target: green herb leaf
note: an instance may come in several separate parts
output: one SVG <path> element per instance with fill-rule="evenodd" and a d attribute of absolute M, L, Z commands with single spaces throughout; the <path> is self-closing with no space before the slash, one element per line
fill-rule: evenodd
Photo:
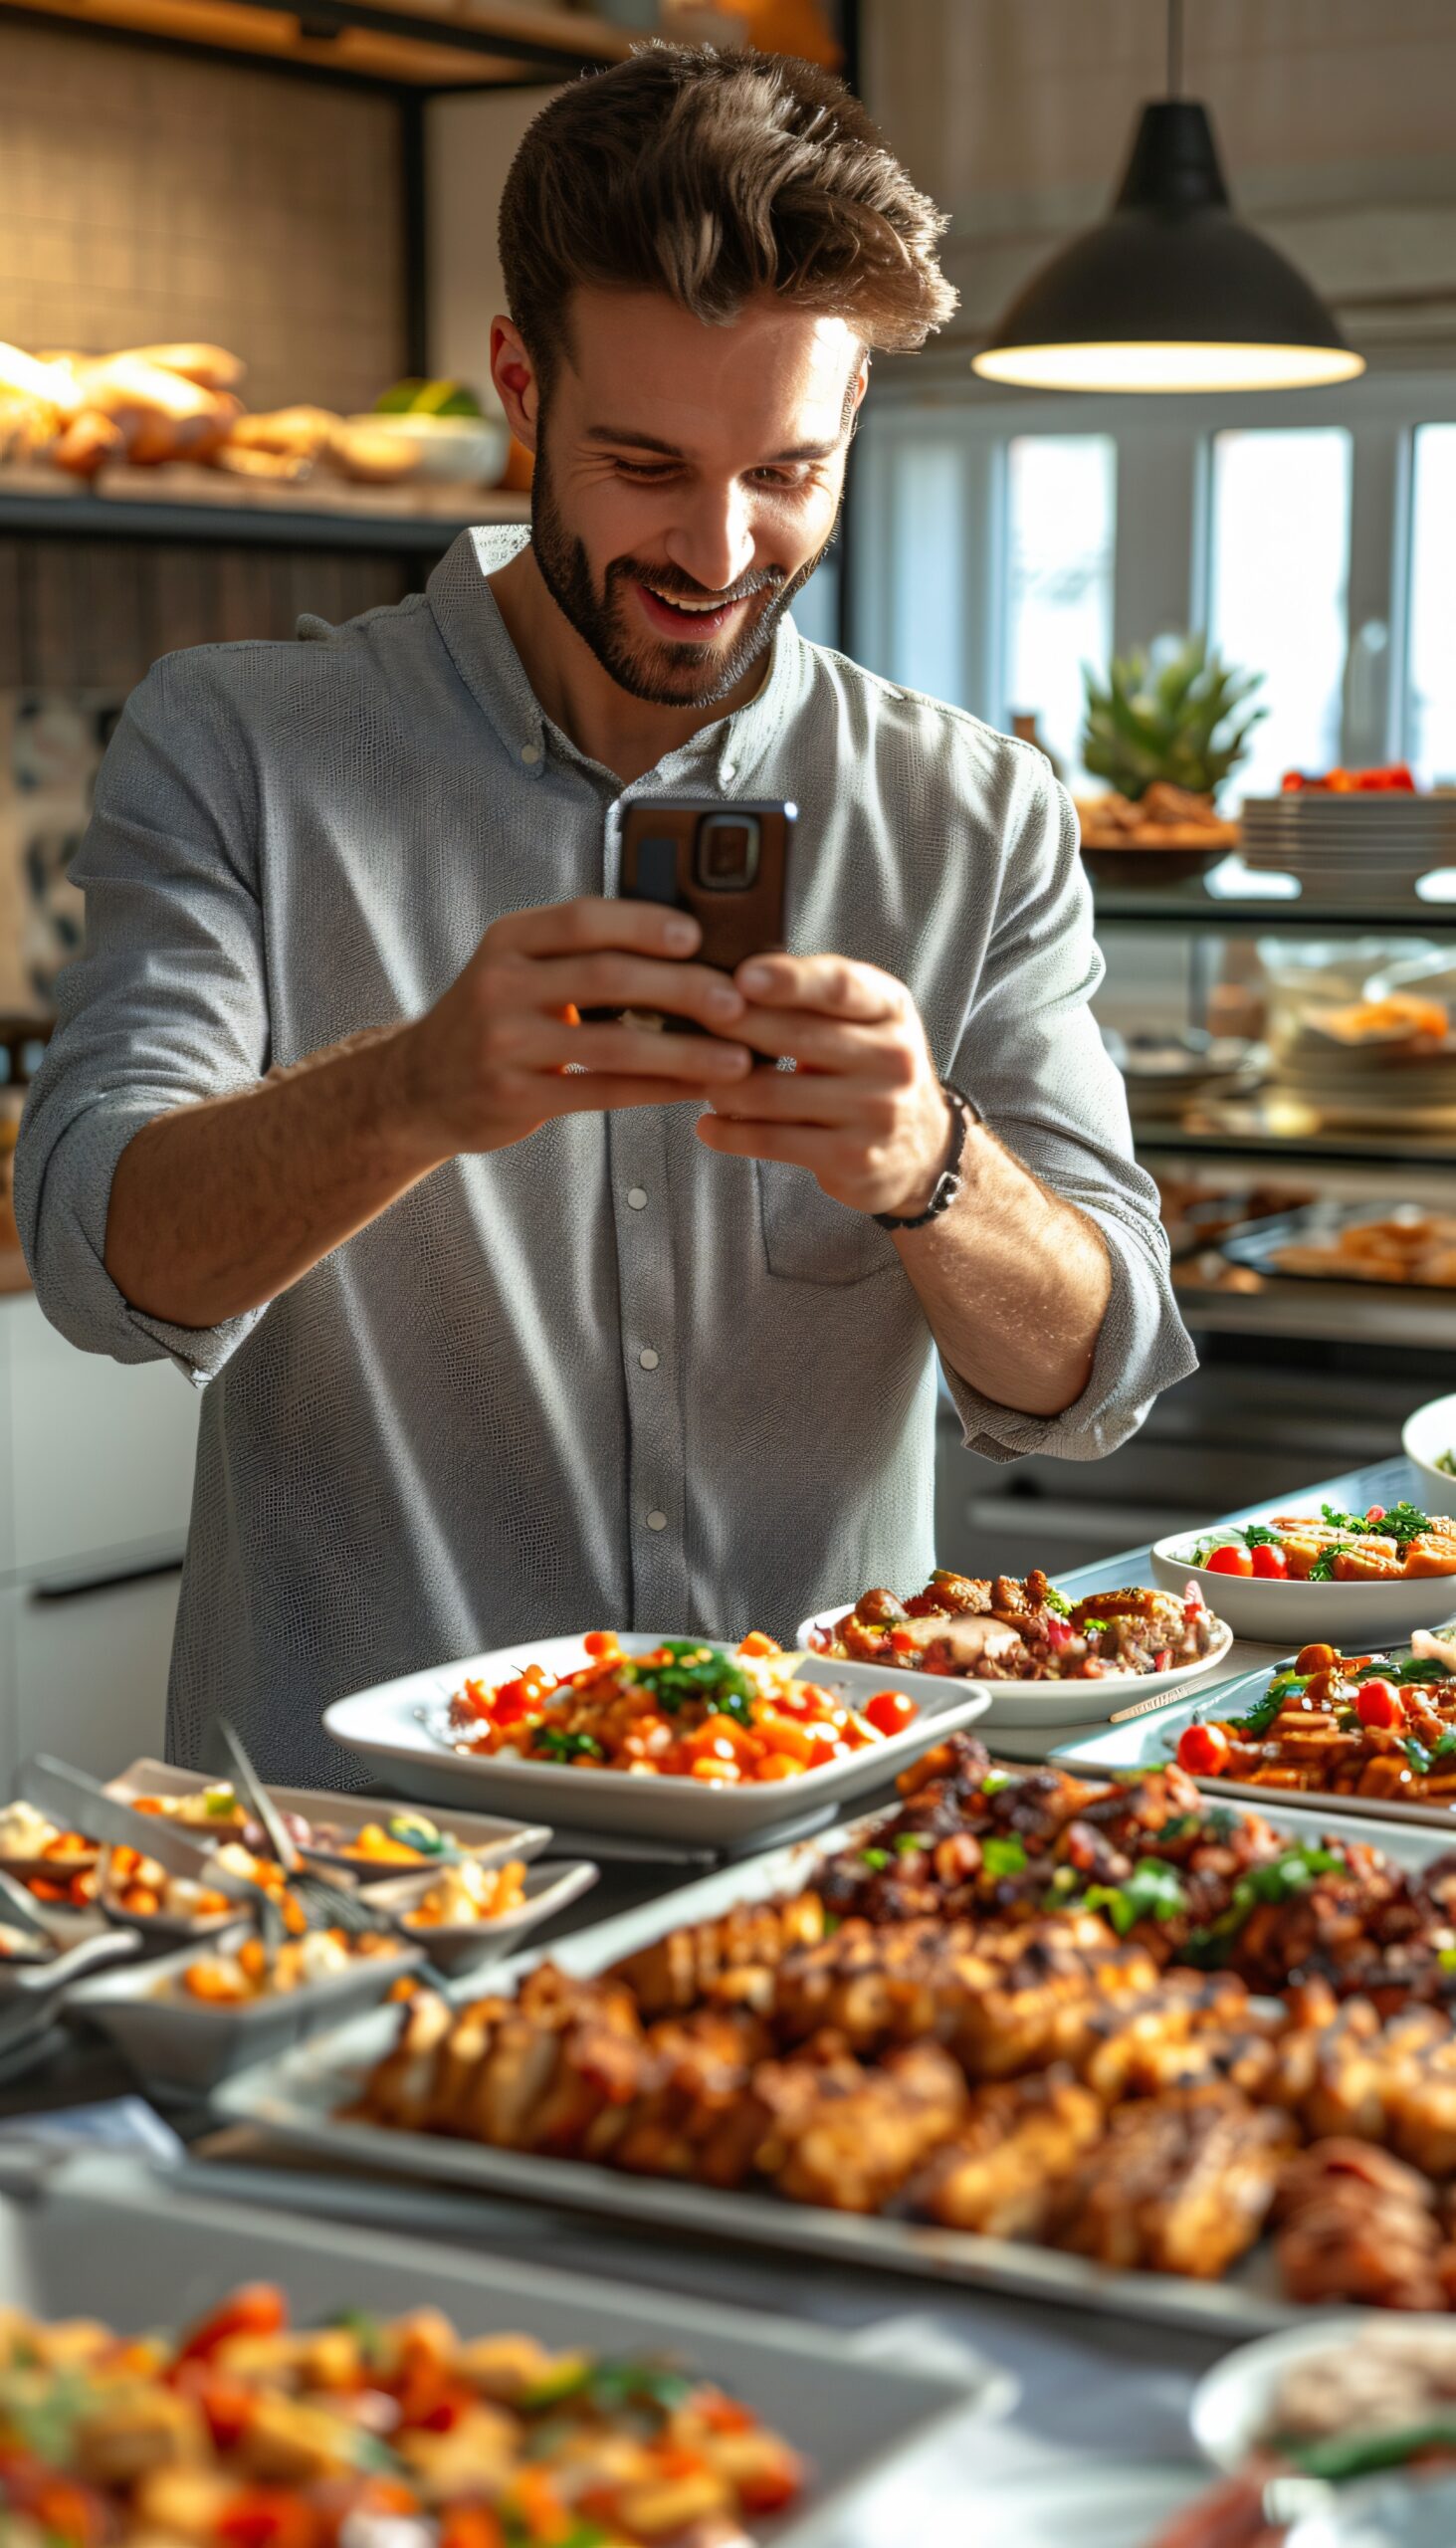
<path fill-rule="evenodd" d="M 885 1849 L 878 1847 L 870 1847 L 861 1852 L 862 1863 L 877 1872 L 886 1868 L 890 1862 L 890 1853 Z"/>
<path fill-rule="evenodd" d="M 753 1685 L 738 1664 L 723 1649 L 705 1646 L 693 1640 L 663 1640 L 663 1649 L 671 1659 L 660 1665 L 632 1659 L 623 1666 L 624 1676 L 648 1690 L 663 1713 L 676 1715 L 684 1704 L 695 1700 L 745 1725 L 751 1722 Z"/>
<path fill-rule="evenodd" d="M 921 1832 L 903 1832 L 896 1837 L 894 1845 L 898 1854 L 905 1856 L 934 1849 L 936 1844 L 935 1834 Z"/>
<path fill-rule="evenodd" d="M 1302 1694 L 1307 1685 L 1307 1677 L 1289 1671 L 1274 1676 L 1264 1694 L 1244 1715 L 1233 1721 L 1241 1735 L 1259 1738 L 1267 1732 L 1289 1699 Z"/>
<path fill-rule="evenodd" d="M 1070 1615 L 1072 1605 L 1065 1596 L 1054 1587 L 1049 1587 L 1044 1597 L 1044 1607 L 1057 1616 L 1065 1618 Z"/>
<path fill-rule="evenodd" d="M 1141 1918 L 1171 1919 L 1186 1910 L 1186 1896 L 1178 1871 L 1161 1859 L 1145 1858 L 1139 1860 L 1132 1875 L 1123 1886 L 1092 1885 L 1082 1897 L 1078 1907 L 1089 1910 L 1105 1910 L 1116 1933 L 1124 1937 Z"/>
<path fill-rule="evenodd" d="M 1013 1774 L 1003 1770 L 994 1769 L 987 1772 L 981 1781 L 980 1792 L 982 1796 L 994 1796 L 1013 1784 Z"/>
<path fill-rule="evenodd" d="M 554 1727 L 542 1726 L 535 1729 L 531 1738 L 531 1749 L 536 1756 L 558 1763 L 569 1763 L 578 1759 L 605 1759 L 603 1747 L 596 1738 L 583 1732 L 570 1732 Z"/>
<path fill-rule="evenodd" d="M 1027 1864 L 1027 1853 L 1022 1841 L 1016 1836 L 993 1836 L 982 1841 L 982 1863 L 985 1873 L 996 1878 L 1006 1877 L 1023 1872 Z"/>

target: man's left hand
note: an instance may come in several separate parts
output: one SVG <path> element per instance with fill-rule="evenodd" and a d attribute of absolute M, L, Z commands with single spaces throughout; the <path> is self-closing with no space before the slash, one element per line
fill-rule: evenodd
<path fill-rule="evenodd" d="M 761 1070 L 713 1099 L 713 1112 L 698 1120 L 698 1137 L 718 1153 L 783 1162 L 809 1168 L 826 1194 L 856 1210 L 914 1216 L 928 1206 L 943 1166 L 952 1120 L 915 1003 L 900 980 L 874 966 L 833 956 L 800 957 L 778 955 L 751 959 L 738 967 L 733 979 L 750 1006 L 725 1033 L 764 1057 L 792 1059 L 793 1071 Z"/>

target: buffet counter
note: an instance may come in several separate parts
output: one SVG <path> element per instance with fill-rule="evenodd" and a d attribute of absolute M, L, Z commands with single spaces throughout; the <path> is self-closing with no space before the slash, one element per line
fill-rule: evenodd
<path fill-rule="evenodd" d="M 883 2359 L 956 2365 L 980 2356 L 1012 2375 L 1020 2394 L 1008 2416 L 977 2426 L 973 2440 L 946 2427 L 894 2471 L 893 2494 L 857 2500 L 853 2522 L 832 2531 L 833 2548 L 879 2548 L 892 2512 L 895 2535 L 914 2535 L 930 2548 L 964 2548 L 967 2472 L 973 2469 L 976 2494 L 1068 2473 L 1089 2457 L 1196 2468 L 1186 2418 L 1194 2382 L 1242 2333 L 1191 2329 L 1119 2316 L 1111 2302 L 1092 2307 L 1040 2302 L 814 2256 L 759 2252 L 742 2233 L 729 2240 L 672 2226 L 598 2220 L 352 2166 L 345 2153 L 288 2155 L 248 2123 L 221 2129 L 201 2105 L 166 2109 L 187 2148 L 174 2177 L 180 2191 L 408 2233 L 509 2258 L 518 2268 L 565 2263 L 608 2281 L 782 2311 L 800 2320 L 866 2331 L 864 2342 Z M 65 2110 L 125 2094 L 132 2084 L 112 2053 L 60 2034 L 52 2061 L 0 2095 L 0 2113 L 10 2119 L 0 2147 L 0 2192 L 24 2180 L 26 2165 L 50 2165 L 12 2146 L 30 2118 L 51 2114 L 55 2131 Z M 537 1933 L 531 1949 L 618 1911 L 668 1896 L 683 1880 L 683 1869 L 605 1864 L 599 1889 Z M 1291 1499 L 1362 1511 L 1420 1498 L 1420 1481 L 1402 1458 L 1346 1473 Z M 1148 1579 L 1150 1550 L 1142 1547 L 1063 1579 L 1069 1596 Z M 1238 1648 L 1226 1669 L 1250 1657 L 1267 1666 L 1273 1649 Z"/>

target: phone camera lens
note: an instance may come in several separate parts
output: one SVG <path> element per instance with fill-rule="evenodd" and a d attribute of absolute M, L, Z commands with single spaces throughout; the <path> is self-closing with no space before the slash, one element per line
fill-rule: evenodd
<path fill-rule="evenodd" d="M 760 843 L 760 826 L 755 816 L 716 815 L 705 818 L 700 828 L 697 849 L 697 882 L 704 888 L 720 891 L 744 891 L 752 885 L 757 875 Z"/>

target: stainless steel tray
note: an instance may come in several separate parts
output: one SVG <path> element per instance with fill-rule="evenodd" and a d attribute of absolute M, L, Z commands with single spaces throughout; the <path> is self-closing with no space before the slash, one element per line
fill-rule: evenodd
<path fill-rule="evenodd" d="M 1111 1776 L 1115 1773 L 1165 1768 L 1174 1757 L 1180 1734 L 1193 1722 L 1233 1719 L 1265 1693 L 1272 1674 L 1291 1658 L 1282 1657 L 1160 1711 L 1155 1717 L 1084 1732 L 1066 1742 L 1050 1756 L 1053 1765 Z M 1310 1821 L 1343 1825 L 1352 1820 L 1371 1826 L 1370 1835 L 1393 1856 L 1400 1855 L 1396 1835 L 1401 1826 L 1444 1836 L 1446 1846 L 1456 1846 L 1456 1804 L 1411 1803 L 1309 1791 L 1300 1809 Z M 1194 1782 L 1212 1799 L 1253 1805 L 1278 1823 L 1287 1816 L 1289 1792 L 1218 1776 Z M 1439 1852 L 1437 1843 L 1426 1854 Z"/>
<path fill-rule="evenodd" d="M 0 2182 L 21 2188 L 0 2202 L 0 2287 L 7 2303 L 50 2317 L 101 2316 L 124 2330 L 186 2322 L 239 2282 L 270 2279 L 286 2287 L 298 2318 L 315 2320 L 344 2307 L 385 2315 L 429 2304 L 445 2311 L 464 2336 L 518 2329 L 559 2349 L 585 2348 L 608 2356 L 667 2352 L 709 2373 L 761 2414 L 809 2457 L 816 2479 L 801 2509 L 758 2529 L 777 2548 L 845 2548 L 854 2509 L 892 2464 L 954 2428 L 973 2451 L 970 2423 L 1014 2404 L 1015 2384 L 967 2349 L 952 2370 L 894 2343 L 883 2323 L 858 2336 L 732 2307 L 616 2285 L 529 2261 L 515 2263 L 475 2250 L 459 2258 L 430 2243 L 177 2193 L 166 2175 L 120 2159 L 83 2158 L 28 2170 L 34 2151 L 6 2152 Z"/>
<path fill-rule="evenodd" d="M 1257 2249 L 1234 2274 L 1216 2284 L 1151 2273 L 1116 2273 L 1067 2252 L 960 2232 L 894 2217 L 859 2218 L 760 2195 L 721 2191 L 338 2119 L 364 2072 L 394 2040 L 397 2019 L 378 2013 L 233 2077 L 214 2098 L 215 2111 L 285 2143 L 352 2164 L 727 2240 L 825 2256 L 844 2263 L 964 2283 L 1082 2308 L 1233 2336 L 1308 2321 L 1312 2311 L 1280 2297 L 1269 2252 Z M 813 1842 L 775 1851 L 576 1933 L 552 1948 L 552 1961 L 575 1975 L 593 1976 L 671 1929 L 806 1883 L 822 1849 L 841 1845 L 873 1827 L 864 1818 Z M 1382 1828 L 1378 1841 L 1399 1864 L 1418 1868 L 1440 1853 L 1440 1841 L 1431 1833 Z M 1294 1838 L 1319 1838 L 1329 1817 L 1281 1805 L 1267 1818 Z M 523 1954 L 501 1969 L 493 1986 L 505 1992 L 539 1959 Z"/>

